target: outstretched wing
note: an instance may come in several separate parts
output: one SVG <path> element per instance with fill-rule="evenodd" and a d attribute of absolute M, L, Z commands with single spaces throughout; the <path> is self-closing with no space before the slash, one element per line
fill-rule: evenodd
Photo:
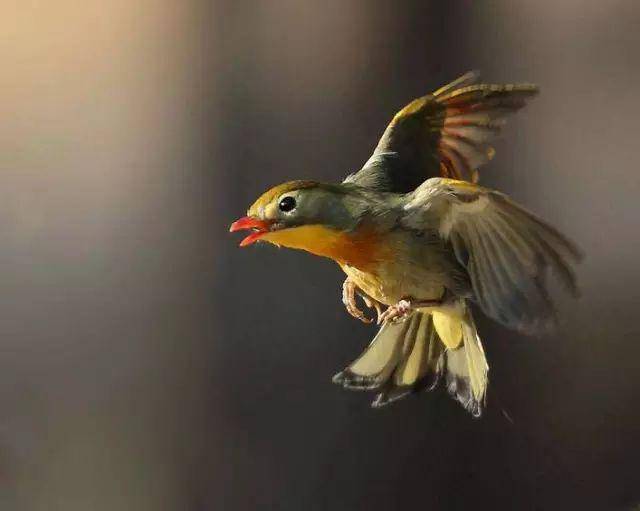
<path fill-rule="evenodd" d="M 413 190 L 429 177 L 440 176 L 477 182 L 477 169 L 493 157 L 495 151 L 489 142 L 500 132 L 507 115 L 523 107 L 528 99 L 538 93 L 537 86 L 530 84 L 518 84 L 496 85 L 477 83 L 478 74 L 470 72 L 431 94 L 414 100 L 396 114 L 384 132 L 373 154 L 360 171 L 349 176 L 345 181 L 387 192 L 406 193 Z"/>
<path fill-rule="evenodd" d="M 405 207 L 406 215 L 403 220 L 406 228 L 435 231 L 451 243 L 457 259 L 468 271 L 476 300 L 486 314 L 507 326 L 525 331 L 537 331 L 554 323 L 554 308 L 548 293 L 545 280 L 547 268 L 551 268 L 573 295 L 578 293 L 573 267 L 582 257 L 575 245 L 555 229 L 502 194 L 467 182 L 435 178 L 427 181 L 414 192 Z"/>

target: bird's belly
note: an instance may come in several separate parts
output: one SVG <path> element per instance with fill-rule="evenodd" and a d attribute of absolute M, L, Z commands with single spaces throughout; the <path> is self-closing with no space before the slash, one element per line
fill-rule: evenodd
<path fill-rule="evenodd" d="M 437 300 L 444 294 L 445 280 L 441 272 L 422 267 L 409 266 L 392 262 L 385 262 L 377 265 L 374 271 L 362 271 L 349 265 L 342 265 L 343 270 L 354 283 L 367 294 L 376 300 L 387 305 L 392 305 L 405 298 L 409 298 L 417 300 Z"/>

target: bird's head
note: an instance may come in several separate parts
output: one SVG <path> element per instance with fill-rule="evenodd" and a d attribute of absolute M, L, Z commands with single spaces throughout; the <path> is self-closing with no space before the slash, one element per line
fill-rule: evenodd
<path fill-rule="evenodd" d="M 259 240 L 286 247 L 305 250 L 315 254 L 338 259 L 333 252 L 348 238 L 358 222 L 358 200 L 345 185 L 332 185 L 309 181 L 292 181 L 274 187 L 260 196 L 247 211 L 247 216 L 240 218 L 231 225 L 230 232 L 248 230 L 253 231 L 241 241 L 240 247 L 248 246 Z"/>
<path fill-rule="evenodd" d="M 304 238 L 315 237 L 320 238 L 341 233 L 353 227 L 354 219 L 348 208 L 349 201 L 347 191 L 338 185 L 329 185 L 311 181 L 291 181 L 271 188 L 260 196 L 247 211 L 247 216 L 239 219 L 231 225 L 230 232 L 245 230 L 253 230 L 250 234 L 242 240 L 240 246 L 247 246 L 259 240 L 294 248 L 306 248 L 298 246 Z"/>

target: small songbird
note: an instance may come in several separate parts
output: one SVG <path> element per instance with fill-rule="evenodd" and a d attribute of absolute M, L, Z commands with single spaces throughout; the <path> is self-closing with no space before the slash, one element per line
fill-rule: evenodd
<path fill-rule="evenodd" d="M 478 169 L 495 155 L 489 142 L 502 128 L 506 115 L 518 110 L 539 91 L 531 84 L 492 85 L 478 83 L 478 74 L 471 72 L 430 94 L 413 100 L 394 116 L 366 164 L 338 185 L 309 181 L 292 181 L 273 187 L 257 199 L 244 217 L 233 223 L 229 231 L 252 230 L 239 245 L 243 247 L 260 240 L 334 259 L 347 275 L 341 295 L 348 313 L 366 323 L 372 322 L 357 305 L 357 296 L 377 312 L 379 331 L 365 351 L 345 369 L 334 376 L 333 381 L 349 389 L 370 390 L 378 394 L 371 406 L 378 407 L 420 390 L 432 390 L 443 380 L 448 392 L 476 417 L 484 409 L 488 380 L 488 363 L 472 317 L 471 303 L 475 303 L 487 316 L 513 329 L 528 332 L 541 331 L 555 322 L 554 307 L 544 283 L 549 267 L 573 294 L 578 294 L 573 267 L 581 258 L 579 250 L 564 235 L 501 193 L 478 185 Z"/>

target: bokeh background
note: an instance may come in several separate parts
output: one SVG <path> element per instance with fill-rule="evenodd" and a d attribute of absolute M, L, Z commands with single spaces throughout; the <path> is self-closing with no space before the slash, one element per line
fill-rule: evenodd
<path fill-rule="evenodd" d="M 638 156 L 640 9 L 636 1 L 520 0 L 431 2 L 182 0 L 7 1 L 0 5 L 0 508 L 9 510 L 238 510 L 537 509 L 623 510 L 640 503 L 640 359 L 639 178 Z M 571 235 L 588 254 L 579 271 L 584 295 L 580 301 L 560 300 L 561 327 L 555 335 L 531 339 L 484 320 L 479 321 L 491 365 L 488 414 L 475 421 L 441 392 L 421 395 L 376 412 L 368 407 L 371 396 L 346 392 L 330 383 L 330 377 L 358 354 L 375 332 L 346 315 L 338 297 L 343 277 L 335 264 L 302 253 L 261 246 L 242 251 L 226 228 L 262 190 L 292 177 L 336 181 L 364 163 L 392 113 L 409 101 L 470 70 L 479 68 L 490 81 L 536 81 L 543 94 L 508 125 L 493 163 L 482 174 L 483 183 L 505 191 Z"/>

